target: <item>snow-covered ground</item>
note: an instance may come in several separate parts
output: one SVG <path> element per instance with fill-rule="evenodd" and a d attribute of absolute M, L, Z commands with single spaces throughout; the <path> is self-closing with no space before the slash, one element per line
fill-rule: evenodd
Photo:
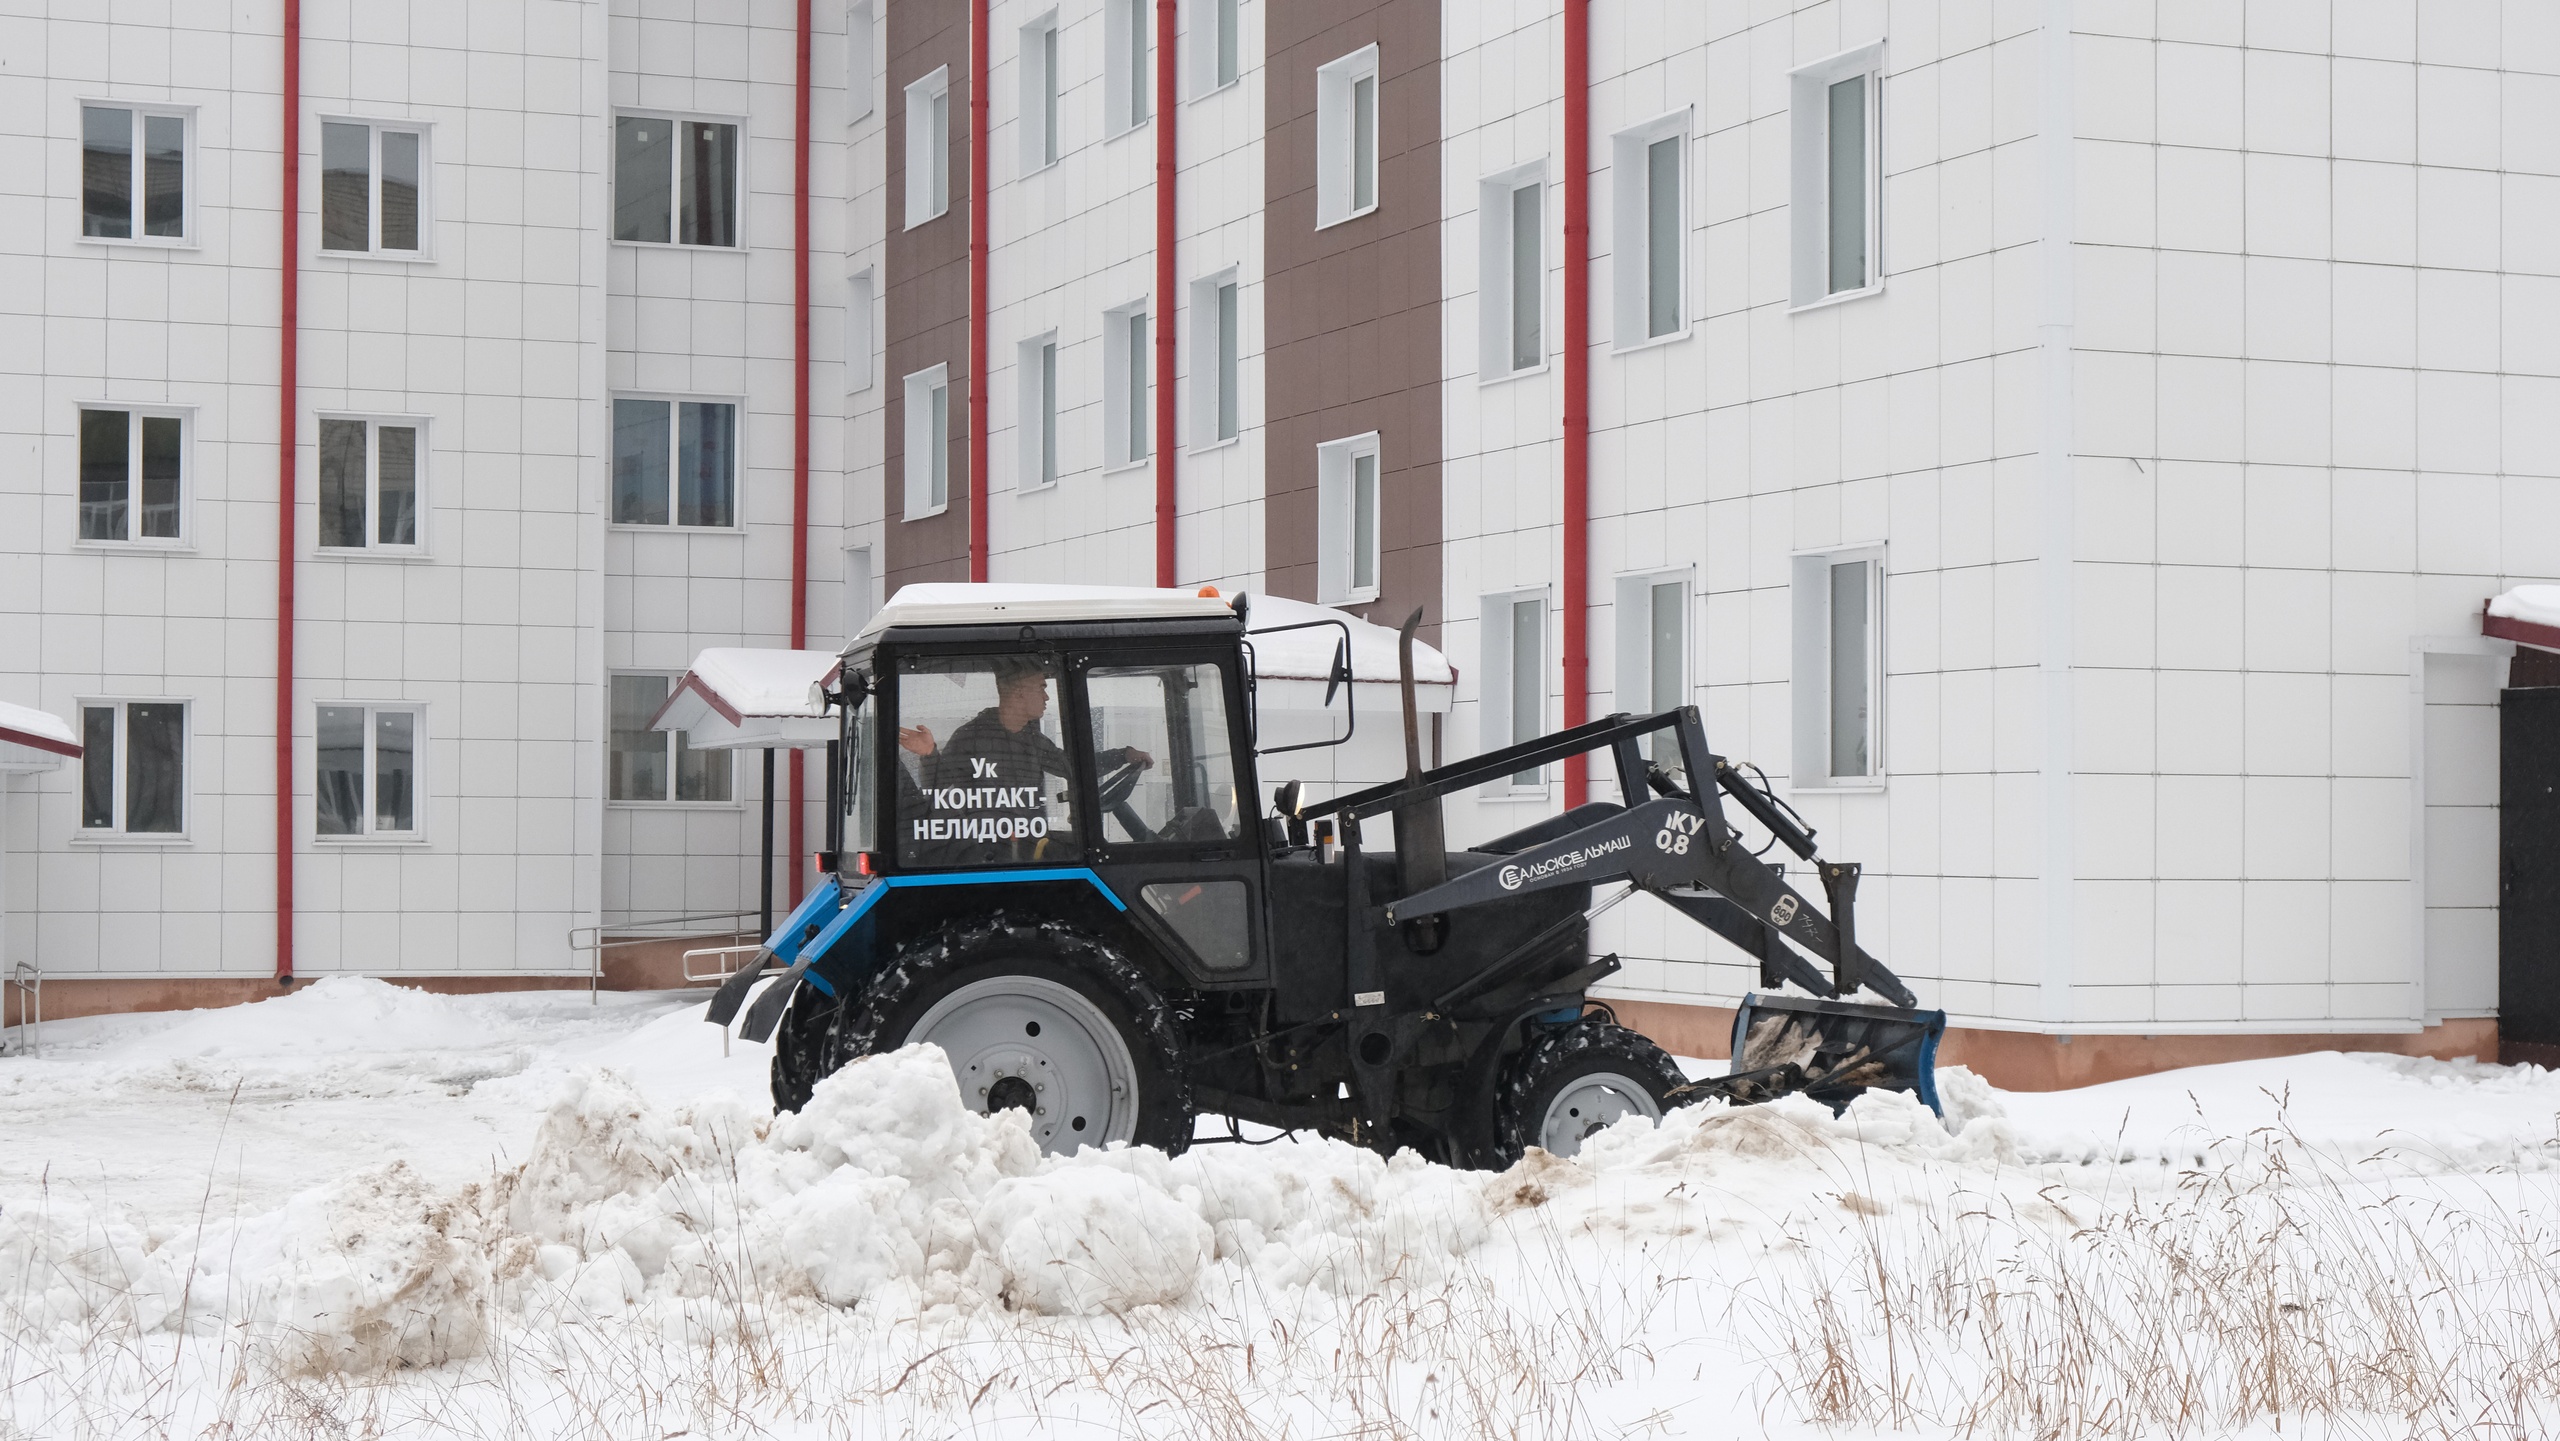
<path fill-rule="evenodd" d="M 1546 1436 L 2278 1434 L 2560 1435 L 2560 1076 L 2537 1070 L 2332 1054 L 2207 1068 L 2057 1094 L 2007 1094 L 1950 1070 L 1948 1124 L 1900 1097 L 1870 1096 L 1841 1117 L 1801 1102 L 1626 1123 L 1570 1162 L 1539 1156 L 1493 1176 L 1307 1140 L 1041 1158 L 1016 1121 L 964 1111 L 935 1052 L 860 1062 L 778 1122 L 764 1099 L 765 1053 L 699 1023 L 700 995 L 431 995 L 337 978 L 248 1008 L 52 1023 L 42 1057 L 0 1059 L 0 1436 Z"/>

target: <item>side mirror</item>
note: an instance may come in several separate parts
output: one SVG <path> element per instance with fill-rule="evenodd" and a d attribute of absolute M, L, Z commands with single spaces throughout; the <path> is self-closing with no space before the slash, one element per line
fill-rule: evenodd
<path fill-rule="evenodd" d="M 1352 681 L 1349 638 L 1347 632 L 1337 643 L 1333 659 L 1329 667 L 1324 703 L 1328 710 L 1342 687 Z"/>

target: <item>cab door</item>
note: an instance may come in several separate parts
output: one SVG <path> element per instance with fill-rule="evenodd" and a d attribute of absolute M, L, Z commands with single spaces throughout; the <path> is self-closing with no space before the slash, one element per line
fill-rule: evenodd
<path fill-rule="evenodd" d="M 1084 801 L 1096 866 L 1128 905 L 1134 920 L 1204 989 L 1268 984 L 1263 848 L 1258 828 L 1240 682 L 1231 651 L 1090 652 L 1071 660 L 1081 719 L 1076 728 L 1091 792 Z"/>

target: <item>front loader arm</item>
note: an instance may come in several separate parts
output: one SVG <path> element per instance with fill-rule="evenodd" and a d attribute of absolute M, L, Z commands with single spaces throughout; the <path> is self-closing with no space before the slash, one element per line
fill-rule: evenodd
<path fill-rule="evenodd" d="M 1723 934 L 1731 934 L 1694 908 L 1702 890 L 1724 898 L 1748 918 L 1833 965 L 1839 994 L 1864 986 L 1897 1006 L 1911 1007 L 1917 1000 L 1892 972 L 1852 942 L 1844 955 L 1839 928 L 1777 872 L 1737 845 L 1734 831 L 1687 798 L 1662 798 L 1636 805 L 1597 823 L 1390 903 L 1385 912 L 1391 924 L 1487 902 L 1504 895 L 1564 885 L 1626 880 Z M 1803 977 L 1747 944 L 1742 947 L 1799 984 Z"/>

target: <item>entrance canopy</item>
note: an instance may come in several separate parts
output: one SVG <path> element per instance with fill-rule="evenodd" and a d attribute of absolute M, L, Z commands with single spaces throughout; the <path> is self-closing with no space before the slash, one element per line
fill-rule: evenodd
<path fill-rule="evenodd" d="M 66 759 L 78 759 L 84 752 L 69 724 L 48 712 L 0 701 L 0 774 L 42 772 L 58 768 Z"/>
<path fill-rule="evenodd" d="M 692 748 L 701 750 L 818 748 L 837 738 L 837 723 L 826 710 L 822 692 L 837 676 L 839 662 L 834 652 L 747 648 L 712 648 L 701 651 L 648 724 L 652 730 L 684 732 Z"/>
<path fill-rule="evenodd" d="M 2482 631 L 2485 636 L 2504 639 L 2546 650 L 2560 651 L 2560 585 L 2539 584 L 2518 586 L 2485 602 Z"/>

